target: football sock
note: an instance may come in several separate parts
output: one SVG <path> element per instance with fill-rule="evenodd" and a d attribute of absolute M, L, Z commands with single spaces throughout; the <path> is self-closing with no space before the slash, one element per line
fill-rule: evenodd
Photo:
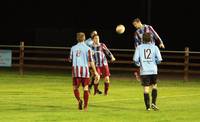
<path fill-rule="evenodd" d="M 156 105 L 157 93 L 157 89 L 152 89 L 152 103 Z"/>
<path fill-rule="evenodd" d="M 107 95 L 108 94 L 109 84 L 110 83 L 104 83 L 104 94 Z"/>
<path fill-rule="evenodd" d="M 77 88 L 75 91 L 74 89 L 74 94 L 77 100 L 80 101 L 80 97 L 79 90 Z"/>
<path fill-rule="evenodd" d="M 94 84 L 94 95 L 97 93 L 98 87 L 99 84 L 97 83 L 98 84 Z"/>
<path fill-rule="evenodd" d="M 150 108 L 150 101 L 149 94 L 148 93 L 144 93 L 144 100 L 146 108 L 146 109 Z"/>
<path fill-rule="evenodd" d="M 89 93 L 88 91 L 84 91 L 84 108 L 87 108 L 88 105 Z"/>

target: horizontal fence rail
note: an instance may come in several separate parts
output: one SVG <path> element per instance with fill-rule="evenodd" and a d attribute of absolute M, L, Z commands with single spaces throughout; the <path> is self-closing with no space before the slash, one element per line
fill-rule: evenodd
<path fill-rule="evenodd" d="M 18 67 L 20 73 L 22 76 L 24 72 L 24 68 L 39 68 L 60 69 L 71 69 L 71 63 L 67 62 L 67 59 L 69 55 L 70 49 L 70 47 L 59 47 L 37 46 L 28 46 L 24 45 L 24 42 L 20 42 L 20 45 L 0 45 L 0 49 L 7 49 L 12 50 L 12 67 Z M 190 51 L 188 47 L 186 47 L 184 51 L 179 51 L 161 50 L 162 58 L 163 56 L 163 61 L 159 66 L 159 72 L 170 73 L 184 73 L 183 77 L 185 81 L 188 81 L 188 77 L 189 73 L 198 74 L 200 74 L 200 52 L 194 51 Z M 132 60 L 134 52 L 134 49 L 110 49 L 110 50 L 113 54 L 117 60 L 113 63 L 109 62 L 110 70 L 119 71 L 133 71 L 137 68 L 134 65 Z"/>

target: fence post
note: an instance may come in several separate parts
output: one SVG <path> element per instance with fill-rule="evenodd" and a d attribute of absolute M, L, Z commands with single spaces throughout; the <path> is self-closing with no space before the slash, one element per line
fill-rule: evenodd
<path fill-rule="evenodd" d="M 188 80 L 189 70 L 189 47 L 185 47 L 185 51 L 184 62 L 184 81 L 188 81 L 189 79 Z"/>
<path fill-rule="evenodd" d="M 19 69 L 20 75 L 23 75 L 24 73 L 24 42 L 20 42 L 20 46 L 19 59 Z"/>

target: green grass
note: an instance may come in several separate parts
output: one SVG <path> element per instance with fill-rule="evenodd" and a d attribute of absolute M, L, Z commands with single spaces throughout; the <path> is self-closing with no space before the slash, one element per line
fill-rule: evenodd
<path fill-rule="evenodd" d="M 90 95 L 88 112 L 80 111 L 77 108 L 77 103 L 73 95 L 72 88 L 72 83 L 70 75 L 61 73 L 29 72 L 23 76 L 19 76 L 18 72 L 0 70 L 0 122 L 71 122 L 144 122 L 200 122 L 200 80 L 195 80 L 187 82 L 179 81 L 160 81 L 159 83 L 158 106 L 160 107 L 160 111 L 145 111 L 143 99 L 143 90 L 138 81 L 137 83 L 134 79 L 128 78 L 111 77 L 111 85 L 109 93 L 109 96 L 98 95 L 96 96 Z M 103 90 L 103 85 L 102 81 L 99 88 Z M 82 87 L 81 92 L 82 94 Z"/>

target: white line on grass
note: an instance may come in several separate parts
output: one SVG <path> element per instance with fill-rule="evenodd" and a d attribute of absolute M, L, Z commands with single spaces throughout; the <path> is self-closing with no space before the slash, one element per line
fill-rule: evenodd
<path fill-rule="evenodd" d="M 128 99 L 116 99 L 102 100 L 94 102 L 89 102 L 92 103 L 99 103 L 110 102 L 123 101 L 127 101 L 132 100 L 130 101 L 135 100 L 139 100 L 144 98 L 130 98 Z M 189 95 L 180 95 L 166 96 L 160 96 L 159 99 L 172 98 L 181 97 L 185 97 L 189 96 L 187 97 L 194 96 L 200 96 L 200 94 L 191 94 Z"/>

